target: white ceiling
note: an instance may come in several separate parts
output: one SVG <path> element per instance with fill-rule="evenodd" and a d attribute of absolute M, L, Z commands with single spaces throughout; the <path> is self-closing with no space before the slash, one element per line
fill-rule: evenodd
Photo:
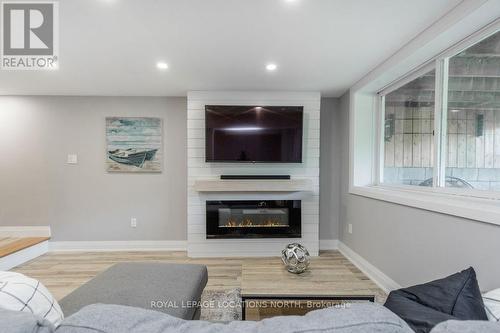
<path fill-rule="evenodd" d="M 190 90 L 279 90 L 320 91 L 326 96 L 338 96 L 411 39 L 458 4 L 459 0 L 229 0 L 60 0 L 60 69 L 56 71 L 0 71 L 0 94 L 183 96 Z M 161 60 L 168 62 L 170 68 L 163 73 L 156 68 L 156 62 Z M 279 67 L 273 74 L 265 71 L 267 62 L 275 62 Z"/>

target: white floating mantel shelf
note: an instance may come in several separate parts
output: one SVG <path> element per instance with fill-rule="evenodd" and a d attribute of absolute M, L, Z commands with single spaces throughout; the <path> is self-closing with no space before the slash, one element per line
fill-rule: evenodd
<path fill-rule="evenodd" d="M 272 180 L 216 180 L 213 179 L 209 180 L 195 180 L 194 189 L 199 192 L 290 192 L 313 191 L 313 182 L 309 179 Z"/>

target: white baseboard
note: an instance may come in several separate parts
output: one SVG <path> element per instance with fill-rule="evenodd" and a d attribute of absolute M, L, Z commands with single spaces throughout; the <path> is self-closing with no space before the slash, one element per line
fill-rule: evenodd
<path fill-rule="evenodd" d="M 186 251 L 187 247 L 187 241 L 50 241 L 49 246 L 50 251 L 150 251 L 154 250 L 171 251 Z M 320 250 L 337 250 L 339 241 L 335 239 L 331 239 L 327 240 L 320 240 Z"/>
<path fill-rule="evenodd" d="M 28 261 L 36 258 L 48 252 L 49 244 L 48 246 L 48 241 L 45 241 L 29 247 L 13 253 L 1 258 L 0 259 L 0 271 L 7 271 Z"/>
<path fill-rule="evenodd" d="M 49 244 L 50 251 L 93 251 L 97 252 L 110 251 L 186 251 L 187 247 L 187 241 L 51 241 Z"/>
<path fill-rule="evenodd" d="M 339 241 L 336 239 L 332 239 L 324 240 L 320 239 L 319 244 L 319 249 L 322 250 L 337 250 Z"/>
<path fill-rule="evenodd" d="M 0 229 L 0 237 L 51 237 L 51 230 L 49 226 L 2 226 Z"/>
<path fill-rule="evenodd" d="M 342 242 L 338 240 L 338 247 L 339 251 L 359 269 L 383 290 L 387 293 L 393 290 L 402 288 L 401 286 L 358 254 Z"/>

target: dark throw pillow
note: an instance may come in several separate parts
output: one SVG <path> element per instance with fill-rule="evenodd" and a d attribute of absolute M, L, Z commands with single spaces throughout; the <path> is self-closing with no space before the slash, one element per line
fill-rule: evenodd
<path fill-rule="evenodd" d="M 459 320 L 487 320 L 487 317 L 474 270 L 471 266 L 470 268 L 442 279 L 437 280 L 427 283 L 397 290 L 390 293 L 386 302 L 384 305 L 403 319 L 417 332 L 427 333 L 436 325 L 441 322 L 452 319 Z"/>

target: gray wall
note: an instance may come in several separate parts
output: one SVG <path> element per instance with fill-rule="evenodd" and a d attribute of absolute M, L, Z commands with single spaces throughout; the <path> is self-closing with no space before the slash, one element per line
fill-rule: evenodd
<path fill-rule="evenodd" d="M 404 286 L 420 283 L 450 274 L 472 265 L 476 270 L 481 289 L 486 290 L 500 287 L 500 265 L 498 265 L 498 253 L 500 253 L 500 226 L 483 223 L 418 209 L 348 194 L 348 127 L 349 97 L 348 93 L 341 97 L 340 112 L 342 175 L 341 179 L 340 240 L 398 283 Z M 347 232 L 348 223 L 353 224 L 353 235 Z"/>
<path fill-rule="evenodd" d="M 338 239 L 340 193 L 339 189 L 340 185 L 340 170 L 341 166 L 340 153 L 340 124 L 339 99 L 335 98 L 321 98 L 321 105 L 320 144 L 320 239 L 329 240 Z"/>
<path fill-rule="evenodd" d="M 10 226 L 51 225 L 54 241 L 86 240 L 186 240 L 186 181 L 187 177 L 186 118 L 186 98 L 80 97 L 0 97 L 0 226 Z M 164 118 L 164 172 L 160 174 L 108 174 L 105 168 L 105 116 L 152 116 Z M 66 160 L 68 153 L 78 153 L 79 165 L 67 165 Z M 130 217 L 137 217 L 138 228 L 130 228 Z"/>
<path fill-rule="evenodd" d="M 186 98 L 128 97 L 65 97 L 59 96 L 27 97 L 1 96 L 0 104 L 0 226 L 51 226 L 54 241 L 142 240 L 186 240 L 187 136 Z M 104 120 L 106 116 L 152 116 L 164 118 L 164 172 L 160 174 L 110 174 L 106 172 Z M 338 118 L 338 99 L 323 99 L 321 111 L 321 138 L 320 239 L 338 239 L 338 190 L 339 178 L 340 159 L 336 158 L 339 149 Z M 78 153 L 79 165 L 65 164 L 69 153 Z M 130 228 L 130 217 L 137 217 L 138 228 Z"/>

